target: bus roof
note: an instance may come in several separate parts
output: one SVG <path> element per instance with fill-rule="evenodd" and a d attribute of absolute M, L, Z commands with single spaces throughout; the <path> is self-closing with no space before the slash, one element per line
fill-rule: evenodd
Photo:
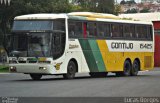
<path fill-rule="evenodd" d="M 65 14 L 27 14 L 29 15 L 24 15 L 15 17 L 14 20 L 33 20 L 38 19 L 36 20 L 40 19 L 42 20 L 45 19 L 43 20 L 52 19 L 63 18 L 67 18 L 67 15 Z"/>
<path fill-rule="evenodd" d="M 85 12 L 71 12 L 73 13 L 63 14 L 65 13 L 55 14 L 32 14 L 19 16 L 15 17 L 14 21 L 15 20 L 49 20 L 47 19 L 53 20 L 51 19 L 65 18 L 77 20 L 97 21 L 112 22 L 126 23 L 141 24 L 145 24 L 152 25 L 152 22 L 140 21 L 128 20 L 124 20 L 124 19 L 114 15 L 110 14 L 99 13 Z"/>

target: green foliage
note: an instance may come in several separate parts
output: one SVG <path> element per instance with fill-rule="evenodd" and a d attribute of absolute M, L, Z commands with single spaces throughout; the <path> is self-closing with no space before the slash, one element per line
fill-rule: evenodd
<path fill-rule="evenodd" d="M 120 12 L 121 14 L 122 9 L 121 11 L 121 5 L 119 4 L 115 4 L 115 7 L 114 12 L 117 16 Z"/>
<path fill-rule="evenodd" d="M 137 10 L 133 8 L 133 9 L 126 10 L 128 11 L 125 13 L 137 13 Z"/>
<path fill-rule="evenodd" d="M 5 34 L 10 33 L 11 27 L 11 26 L 13 22 L 14 17 L 17 16 L 26 14 L 41 13 L 66 13 L 74 11 L 86 11 L 93 12 L 110 13 L 114 13 L 114 0 L 11 0 L 10 6 L 8 5 L 0 4 L 0 36 L 3 36 L 2 33 Z M 73 2 L 70 2 L 71 1 Z"/>
<path fill-rule="evenodd" d="M 146 13 L 150 12 L 148 8 L 143 8 L 145 9 L 140 10 L 140 13 Z"/>
<path fill-rule="evenodd" d="M 112 13 L 113 15 L 114 11 L 114 0 L 73 0 L 73 2 L 79 5 L 83 8 L 84 12 L 85 10 L 88 11 L 94 12 L 107 13 Z"/>
<path fill-rule="evenodd" d="M 9 67 L 4 65 L 0 65 L 0 73 L 3 73 L 6 72 L 4 73 L 9 72 Z"/>

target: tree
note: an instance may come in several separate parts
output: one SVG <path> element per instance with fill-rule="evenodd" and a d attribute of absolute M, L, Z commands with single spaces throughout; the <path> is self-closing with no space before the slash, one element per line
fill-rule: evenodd
<path fill-rule="evenodd" d="M 108 13 L 114 13 L 114 0 L 73 0 L 72 2 L 76 4 L 81 6 L 83 9 L 83 11 L 86 11 L 84 10 L 93 12 Z"/>
<path fill-rule="evenodd" d="M 121 10 L 121 5 L 119 4 L 115 4 L 115 7 L 114 12 L 117 16 L 120 12 L 121 14 L 122 8 Z"/>
<path fill-rule="evenodd" d="M 140 13 L 148 13 L 150 9 L 146 8 L 145 8 L 141 10 L 140 9 Z"/>
<path fill-rule="evenodd" d="M 97 0 L 98 2 L 97 12 L 108 13 L 109 13 L 113 14 L 114 12 L 114 0 Z"/>
<path fill-rule="evenodd" d="M 123 0 L 119 3 L 122 5 L 126 4 L 125 0 Z"/>
<path fill-rule="evenodd" d="M 73 11 L 89 11 L 93 12 L 110 13 L 114 13 L 114 0 L 72 0 L 72 3 L 69 3 L 69 0 L 11 0 L 10 5 L 11 6 L 0 4 L 0 27 L 3 34 L 11 33 L 10 32 L 12 23 L 15 16 L 27 14 L 40 13 L 67 13 Z"/>
<path fill-rule="evenodd" d="M 132 9 L 128 9 L 126 13 L 137 13 L 138 11 L 134 8 Z"/>

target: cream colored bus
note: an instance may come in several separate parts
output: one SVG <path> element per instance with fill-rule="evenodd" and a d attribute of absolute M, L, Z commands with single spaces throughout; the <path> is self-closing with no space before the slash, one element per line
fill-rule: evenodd
<path fill-rule="evenodd" d="M 15 17 L 12 32 L 10 45 L 8 50 L 9 52 L 9 59 L 10 71 L 14 73 L 19 73 L 30 74 L 31 78 L 34 80 L 42 79 L 40 78 L 44 75 L 63 75 L 65 78 L 70 79 L 74 78 L 76 73 L 89 73 L 92 77 L 107 76 L 107 73 L 110 72 L 114 73 L 118 76 L 136 76 L 138 73 L 140 71 L 153 69 L 154 61 L 154 48 L 153 27 L 151 22 L 134 21 L 128 20 L 124 20 L 113 15 L 97 13 L 79 12 L 76 13 L 62 14 L 34 14 L 19 16 Z"/>

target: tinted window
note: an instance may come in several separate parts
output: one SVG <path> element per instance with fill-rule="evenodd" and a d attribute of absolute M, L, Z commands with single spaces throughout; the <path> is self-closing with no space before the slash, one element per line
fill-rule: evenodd
<path fill-rule="evenodd" d="M 70 21 L 69 22 L 68 28 L 69 36 L 70 37 L 83 37 L 83 31 L 82 26 L 82 22 Z"/>
<path fill-rule="evenodd" d="M 111 36 L 117 38 L 121 38 L 123 35 L 123 25 L 121 24 L 112 24 L 111 27 Z"/>
<path fill-rule="evenodd" d="M 53 24 L 53 27 L 54 31 L 58 31 L 65 32 L 65 20 L 55 20 Z"/>
<path fill-rule="evenodd" d="M 147 30 L 146 26 L 142 25 L 137 25 L 136 28 L 136 37 L 139 38 L 146 38 L 147 36 Z"/>
<path fill-rule="evenodd" d="M 152 26 L 147 26 L 147 32 L 148 30 L 147 34 L 147 38 L 150 39 L 152 39 L 152 33 L 153 35 L 152 31 L 153 33 L 152 29 Z"/>
<path fill-rule="evenodd" d="M 125 38 L 130 38 L 134 37 L 135 31 L 134 25 L 124 24 L 124 27 L 123 34 Z"/>
<path fill-rule="evenodd" d="M 98 37 L 103 38 L 109 37 L 110 35 L 110 24 L 104 23 L 97 23 L 97 25 Z"/>
<path fill-rule="evenodd" d="M 90 23 L 87 23 L 87 36 L 90 37 L 95 37 L 97 34 L 96 27 L 96 23 L 92 22 L 88 22 Z"/>

